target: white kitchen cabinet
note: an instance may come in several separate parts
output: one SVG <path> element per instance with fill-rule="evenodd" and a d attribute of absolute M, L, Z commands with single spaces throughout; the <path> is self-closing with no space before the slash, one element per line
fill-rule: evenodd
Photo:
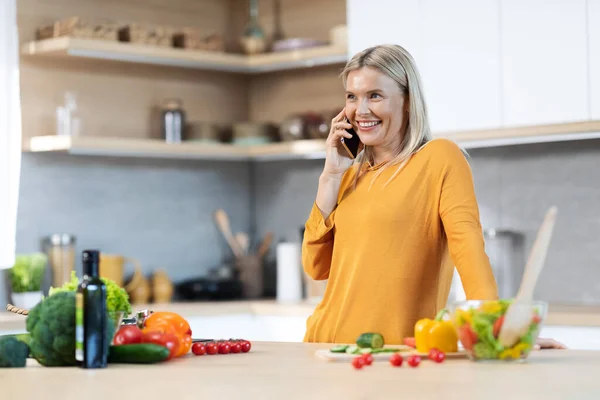
<path fill-rule="evenodd" d="M 588 10 L 589 60 L 590 92 L 590 111 L 592 120 L 600 120 L 600 0 L 588 0 Z"/>
<path fill-rule="evenodd" d="M 302 342 L 306 328 L 306 317 L 300 316 L 279 316 L 257 315 L 247 313 L 245 314 L 236 314 L 217 316 L 192 317 L 188 319 L 194 338 L 201 339 L 217 339 L 240 338 L 257 341 L 292 342 Z"/>
<path fill-rule="evenodd" d="M 434 133 L 452 131 L 493 128 L 501 127 L 500 42 L 500 33 L 499 29 L 500 13 L 498 0 L 421 0 L 423 22 L 421 28 L 423 44 L 420 67 L 430 118 L 431 128 Z"/>
<path fill-rule="evenodd" d="M 420 26 L 421 22 L 420 11 L 420 0 L 374 0 L 370 1 L 360 0 L 347 0 L 347 9 L 348 43 L 350 57 L 368 47 L 380 44 L 397 44 L 407 49 L 418 62 L 421 56 Z"/>
<path fill-rule="evenodd" d="M 586 9 L 586 0 L 500 0 L 501 64 L 501 72 L 503 99 L 503 121 L 505 126 L 514 126 L 558 123 L 588 120 L 589 115 L 588 108 L 588 95 Z"/>

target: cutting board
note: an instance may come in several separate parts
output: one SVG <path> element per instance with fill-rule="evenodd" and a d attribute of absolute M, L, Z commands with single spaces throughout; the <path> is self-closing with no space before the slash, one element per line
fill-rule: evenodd
<path fill-rule="evenodd" d="M 344 353 L 334 353 L 327 349 L 320 349 L 315 352 L 317 357 L 330 362 L 351 362 L 353 358 L 357 357 L 359 355 Z M 400 354 L 406 356 L 413 354 L 416 354 L 421 356 L 423 360 L 427 360 L 428 354 L 417 352 L 414 348 L 406 346 L 394 346 L 392 347 L 401 349 Z M 466 358 L 468 354 L 460 348 L 458 352 L 445 353 L 447 359 L 455 359 Z M 377 353 L 373 355 L 373 361 L 388 361 L 392 353 Z"/>

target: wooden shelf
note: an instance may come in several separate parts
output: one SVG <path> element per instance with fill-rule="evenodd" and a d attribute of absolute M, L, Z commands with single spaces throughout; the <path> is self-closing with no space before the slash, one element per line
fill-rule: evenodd
<path fill-rule="evenodd" d="M 229 144 L 205 144 L 197 142 L 186 142 L 178 144 L 169 144 L 157 139 L 135 139 L 108 137 L 39 136 L 30 139 L 23 145 L 23 152 L 59 152 L 77 155 L 99 155 L 103 156 L 209 160 L 238 161 L 265 161 L 311 159 L 325 159 L 325 140 L 302 140 L 254 146 L 240 146 Z M 583 140 L 600 138 L 600 121 L 584 122 L 505 129 L 437 134 L 433 137 L 443 137 L 453 140 L 466 149 L 492 147 L 536 143 Z"/>
<path fill-rule="evenodd" d="M 75 57 L 134 63 L 160 65 L 196 69 L 251 74 L 296 69 L 324 65 L 331 65 L 345 63 L 348 58 L 347 49 L 334 46 L 324 46 L 305 49 L 248 56 L 244 55 L 219 52 L 190 50 L 108 41 L 61 37 L 26 43 L 21 46 L 21 54 L 28 56 L 66 57 L 71 58 Z"/>
<path fill-rule="evenodd" d="M 208 144 L 197 142 L 186 142 L 175 144 L 171 144 L 155 139 L 134 139 L 110 137 L 94 137 L 40 136 L 29 139 L 23 146 L 23 151 L 39 153 L 50 152 L 78 155 L 128 157 L 138 157 L 172 159 L 218 160 L 229 161 L 312 159 L 324 158 L 325 150 L 325 140 L 303 140 L 292 142 L 282 142 L 257 146 L 241 146 L 230 144 Z"/>

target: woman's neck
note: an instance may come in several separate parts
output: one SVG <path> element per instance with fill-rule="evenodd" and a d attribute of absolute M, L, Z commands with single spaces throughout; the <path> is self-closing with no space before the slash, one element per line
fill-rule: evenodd
<path fill-rule="evenodd" d="M 372 147 L 372 153 L 371 151 L 373 165 L 377 165 L 388 162 L 396 157 L 400 153 L 401 149 L 401 139 L 396 142 L 390 143 Z"/>

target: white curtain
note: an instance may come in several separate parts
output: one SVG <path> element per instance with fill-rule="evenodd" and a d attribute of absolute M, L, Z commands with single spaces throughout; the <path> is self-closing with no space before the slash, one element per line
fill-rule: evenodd
<path fill-rule="evenodd" d="M 18 41 L 16 11 L 16 0 L 0 0 L 0 269 L 10 268 L 14 263 L 16 247 L 16 222 L 21 162 L 21 115 L 19 85 L 19 74 Z"/>

